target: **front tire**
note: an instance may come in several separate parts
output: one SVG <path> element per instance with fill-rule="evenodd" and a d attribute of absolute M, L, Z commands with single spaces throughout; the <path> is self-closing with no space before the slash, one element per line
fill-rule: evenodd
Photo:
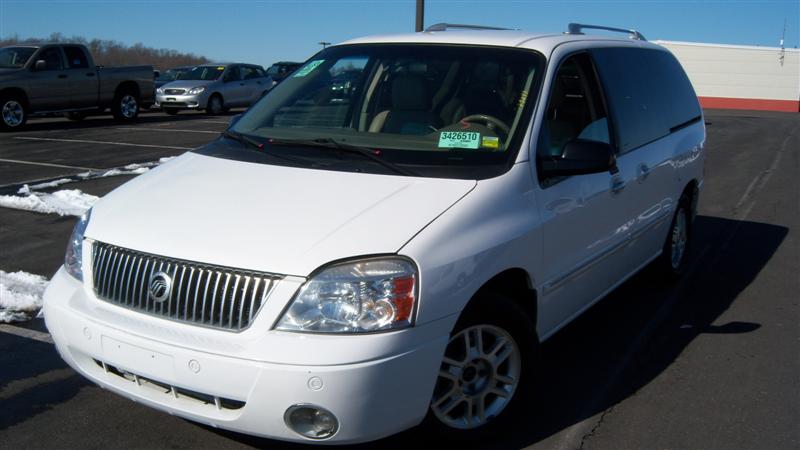
<path fill-rule="evenodd" d="M 11 131 L 21 129 L 28 119 L 28 112 L 25 103 L 22 99 L 12 96 L 0 97 L 0 131 Z"/>
<path fill-rule="evenodd" d="M 119 121 L 128 122 L 135 120 L 138 116 L 140 109 L 140 101 L 138 97 L 135 93 L 123 91 L 115 97 L 112 107 L 112 113 L 115 119 Z"/>
<path fill-rule="evenodd" d="M 515 416 L 521 405 L 530 400 L 532 389 L 535 383 L 534 371 L 538 354 L 538 343 L 534 325 L 525 312 L 509 298 L 495 293 L 485 293 L 479 295 L 462 315 L 452 333 L 439 372 L 425 425 L 435 433 L 443 437 L 465 440 L 478 439 L 495 433 L 508 424 L 508 418 Z"/>
<path fill-rule="evenodd" d="M 209 98 L 208 103 L 206 109 L 207 114 L 212 115 L 218 115 L 222 113 L 224 109 L 223 98 L 218 94 L 214 94 Z"/>

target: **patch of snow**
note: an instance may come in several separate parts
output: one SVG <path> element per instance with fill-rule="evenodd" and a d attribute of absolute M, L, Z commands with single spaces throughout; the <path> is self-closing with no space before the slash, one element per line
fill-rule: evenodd
<path fill-rule="evenodd" d="M 42 296 L 49 281 L 44 277 L 21 271 L 10 273 L 0 270 L 0 323 L 5 323 L 28 320 L 33 317 L 42 306 Z"/>
<path fill-rule="evenodd" d="M 63 178 L 48 182 L 29 185 L 26 184 L 18 190 L 18 194 L 29 194 L 31 190 L 38 190 L 52 187 L 56 187 L 68 183 L 75 181 L 69 178 L 68 178 Z"/>
<path fill-rule="evenodd" d="M 51 193 L 40 193 L 32 192 L 28 189 L 25 196 L 7 195 L 0 195 L 0 206 L 8 208 L 25 210 L 42 213 L 54 213 L 63 216 L 67 215 L 80 216 L 94 204 L 100 198 L 96 196 L 84 193 L 79 190 L 61 190 Z"/>

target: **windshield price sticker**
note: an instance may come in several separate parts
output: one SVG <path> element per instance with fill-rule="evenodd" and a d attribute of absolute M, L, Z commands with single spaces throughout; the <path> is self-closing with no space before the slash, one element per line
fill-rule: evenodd
<path fill-rule="evenodd" d="M 325 61 L 323 60 L 316 60 L 310 62 L 297 71 L 292 77 L 305 77 Z"/>
<path fill-rule="evenodd" d="M 467 132 L 459 131 L 449 132 L 445 131 L 440 134 L 438 146 L 440 148 L 457 148 L 478 149 L 480 145 L 480 134 L 476 132 Z"/>

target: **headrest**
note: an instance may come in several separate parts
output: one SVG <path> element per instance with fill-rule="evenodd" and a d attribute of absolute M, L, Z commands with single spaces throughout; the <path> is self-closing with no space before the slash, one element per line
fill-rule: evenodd
<path fill-rule="evenodd" d="M 429 110 L 431 101 L 426 88 L 425 80 L 420 76 L 412 75 L 399 75 L 393 80 L 392 87 L 392 95 L 393 109 L 397 110 L 418 111 Z"/>

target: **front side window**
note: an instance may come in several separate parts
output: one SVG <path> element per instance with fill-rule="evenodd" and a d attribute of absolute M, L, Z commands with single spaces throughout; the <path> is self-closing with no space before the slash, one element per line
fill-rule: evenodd
<path fill-rule="evenodd" d="M 611 144 L 608 117 L 592 62 L 588 54 L 582 53 L 567 58 L 560 66 L 553 80 L 544 122 L 541 131 L 538 151 L 539 155 L 556 157 L 561 156 L 565 145 L 571 141 L 579 139 L 596 141 Z"/>
<path fill-rule="evenodd" d="M 529 50 L 470 46 L 374 44 L 334 47 L 324 50 L 289 76 L 266 97 L 250 109 L 233 128 L 233 132 L 268 143 L 271 151 L 284 153 L 308 162 L 311 167 L 335 165 L 335 170 L 355 170 L 345 164 L 331 164 L 330 159 L 341 160 L 343 152 L 331 152 L 317 145 L 296 145 L 303 141 L 325 142 L 329 145 L 349 145 L 366 149 L 383 160 L 403 167 L 417 175 L 462 178 L 483 178 L 497 175 L 507 169 L 517 153 L 536 98 L 543 59 L 540 54 Z M 366 165 L 360 161 L 357 170 L 382 172 L 380 164 Z"/>
<path fill-rule="evenodd" d="M 178 79 L 185 80 L 216 80 L 220 78 L 225 70 L 225 66 L 198 66 L 183 74 L 181 74 Z"/>
<path fill-rule="evenodd" d="M 44 70 L 61 70 L 63 67 L 61 53 L 58 48 L 50 48 L 42 51 L 37 57 L 37 61 L 41 60 L 45 61 L 45 66 Z"/>
<path fill-rule="evenodd" d="M 36 50 L 36 48 L 30 47 L 8 47 L 0 49 L 0 68 L 23 68 L 27 62 Z"/>

